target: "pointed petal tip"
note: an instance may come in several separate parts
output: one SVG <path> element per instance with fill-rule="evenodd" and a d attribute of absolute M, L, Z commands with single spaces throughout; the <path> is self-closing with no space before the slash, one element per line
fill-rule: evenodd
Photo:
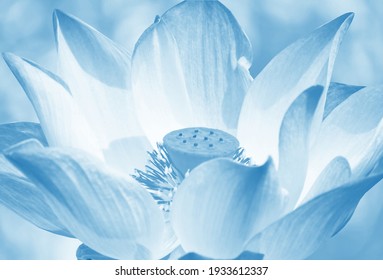
<path fill-rule="evenodd" d="M 20 152 L 26 151 L 29 150 L 34 150 L 43 148 L 43 146 L 38 140 L 34 139 L 28 139 L 23 141 L 22 141 L 4 150 L 3 153 L 7 159 L 9 159 L 11 162 L 13 158 L 14 160 L 14 156 Z"/>

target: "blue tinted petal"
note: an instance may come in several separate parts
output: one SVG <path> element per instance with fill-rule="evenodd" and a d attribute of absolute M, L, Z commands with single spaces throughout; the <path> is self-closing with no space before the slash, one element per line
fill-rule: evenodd
<path fill-rule="evenodd" d="M 265 259 L 301 259 L 306 258 L 322 245 L 326 241 L 330 239 L 335 233 L 341 229 L 350 218 L 363 195 L 383 178 L 383 174 L 352 182 L 320 195 L 306 203 L 268 227 L 256 236 L 249 243 L 247 248 L 253 251 L 261 252 L 265 255 Z"/>
<path fill-rule="evenodd" d="M 236 258 L 243 250 L 245 242 L 257 232 L 280 216 L 285 204 L 285 193 L 279 188 L 273 164 L 269 162 L 260 167 L 250 167 L 225 159 L 216 159 L 204 163 L 195 168 L 185 179 L 180 186 L 174 198 L 171 210 L 171 219 L 175 232 L 178 237 L 183 248 L 188 252 L 195 252 L 206 257 L 224 259 Z"/>
<path fill-rule="evenodd" d="M 278 174 L 281 186 L 285 187 L 289 193 L 289 204 L 288 208 L 292 209 L 298 199 L 304 184 L 308 160 L 308 151 L 309 151 L 313 120 L 317 111 L 318 105 L 323 93 L 323 86 L 317 86 L 310 88 L 302 93 L 292 104 L 285 115 L 281 125 L 279 137 L 279 163 Z"/>
<path fill-rule="evenodd" d="M 37 139 L 42 145 L 47 146 L 48 145 L 44 134 L 41 128 L 40 124 L 29 122 L 16 122 L 14 123 L 0 124 L 0 151 L 1 151 L 17 143 L 27 139 Z"/>
<path fill-rule="evenodd" d="M 72 236 L 69 232 L 62 224 L 47 204 L 45 196 L 41 191 L 2 156 L 0 156 L 0 203 L 4 205 L 22 217 L 40 228 L 58 234 L 66 236 Z"/>
<path fill-rule="evenodd" d="M 127 52 L 116 46 L 113 42 L 91 27 L 77 19 L 57 10 L 53 16 L 59 62 L 59 73 L 69 86 L 72 94 L 82 111 L 102 148 L 107 148 L 112 141 L 134 136 L 142 136 L 143 134 L 137 120 L 130 87 L 131 76 L 130 71 L 130 58 Z"/>
<path fill-rule="evenodd" d="M 263 259 L 263 254 L 254 253 L 252 252 L 246 251 L 242 253 L 237 257 L 233 260 L 259 260 Z M 188 253 L 179 258 L 179 260 L 213 260 L 210 258 L 208 258 L 198 254 L 194 253 Z"/>
<path fill-rule="evenodd" d="M 264 162 L 270 154 L 276 161 L 278 157 L 278 135 L 283 117 L 289 107 L 299 94 L 309 87 L 318 84 L 323 85 L 326 93 L 329 84 L 335 58 L 339 45 L 353 18 L 353 14 L 346 14 L 326 24 L 292 44 L 276 56 L 272 60 L 254 80 L 244 101 L 238 125 L 238 138 L 249 154 L 258 163 Z M 325 94 L 321 100 L 320 107 L 322 114 L 324 109 Z M 318 117 L 313 129 L 317 129 L 322 119 Z"/>
<path fill-rule="evenodd" d="M 24 89 L 34 107 L 49 145 L 53 146 L 76 147 L 94 154 L 100 156 L 101 152 L 90 128 L 68 90 L 67 86 L 59 77 L 40 67 L 32 62 L 8 53 L 4 54 L 4 58 L 10 68 Z"/>
<path fill-rule="evenodd" d="M 73 234 L 77 238 L 96 251 L 113 258 L 156 258 L 163 257 L 156 255 L 162 250 L 160 241 L 165 231 L 163 215 L 152 198 L 145 189 L 124 177 L 120 177 L 98 163 L 96 159 L 92 158 L 78 150 L 69 150 L 38 147 L 34 141 L 27 141 L 8 151 L 7 157 L 35 183 L 47 197 L 47 201 L 59 219 Z"/>
<path fill-rule="evenodd" d="M 187 91 L 178 48 L 176 43 L 163 21 L 158 21 L 151 26 L 140 38 L 136 45 L 132 61 L 132 84 L 137 114 L 143 129 L 153 145 L 162 140 L 162 137 L 169 132 L 178 129 L 186 127 L 192 127 L 197 125 L 194 121 L 197 115 L 193 115 L 192 109 Z"/>
<path fill-rule="evenodd" d="M 330 83 L 330 85 L 327 94 L 323 117 L 324 119 L 341 103 L 354 93 L 363 88 L 365 87 L 361 86 L 357 86 L 349 85 L 338 83 Z"/>
<path fill-rule="evenodd" d="M 249 83 L 252 79 L 248 71 L 252 60 L 252 51 L 249 41 L 236 20 L 229 10 L 218 1 L 184 1 L 166 12 L 161 19 L 176 41 L 187 90 L 194 114 L 201 125 L 223 129 L 235 129 L 241 105 Z"/>
<path fill-rule="evenodd" d="M 382 120 L 383 116 L 383 86 L 378 87 L 367 87 L 357 91 L 336 107 L 328 116 L 324 121 L 318 134 L 311 150 L 307 176 L 303 193 L 305 195 L 316 179 L 329 162 L 338 156 L 344 157 L 349 163 L 354 176 L 362 176 L 371 171 L 380 157 L 383 145 L 383 124 Z"/>

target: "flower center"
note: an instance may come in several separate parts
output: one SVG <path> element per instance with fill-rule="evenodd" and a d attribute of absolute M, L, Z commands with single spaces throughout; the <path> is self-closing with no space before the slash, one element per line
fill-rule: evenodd
<path fill-rule="evenodd" d="M 170 132 L 164 137 L 163 142 L 165 149 L 168 151 L 171 163 L 181 172 L 185 175 L 188 170 L 191 170 L 202 163 L 208 160 L 220 157 L 225 157 L 232 158 L 235 154 L 239 146 L 238 140 L 233 136 L 220 130 L 200 127 L 195 128 L 187 128 Z"/>
<path fill-rule="evenodd" d="M 239 145 L 238 140 L 233 136 L 221 130 L 199 127 L 187 128 L 170 132 L 163 139 L 163 144 L 157 143 L 157 149 L 149 153 L 150 159 L 145 171 L 137 170 L 133 177 L 146 188 L 157 202 L 161 209 L 168 212 L 174 195 L 179 185 L 188 174 L 188 172 L 200 164 L 211 159 L 223 157 L 230 158 L 243 164 L 249 164 L 250 159 L 243 155 L 244 151 Z"/>

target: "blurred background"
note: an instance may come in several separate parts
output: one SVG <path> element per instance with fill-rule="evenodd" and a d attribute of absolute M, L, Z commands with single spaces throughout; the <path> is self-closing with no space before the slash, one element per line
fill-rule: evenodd
<path fill-rule="evenodd" d="M 222 0 L 225 5 L 232 11 L 252 42 L 254 55 L 252 70 L 253 77 L 265 66 L 270 59 L 290 43 L 319 26 L 346 12 L 352 11 L 356 14 L 352 25 L 344 41 L 337 59 L 333 79 L 334 81 L 358 85 L 372 85 L 383 84 L 383 6 L 381 0 L 324 0 L 320 1 L 310 0 L 238 0 L 234 1 Z M 153 21 L 156 15 L 160 15 L 179 1 L 167 0 L 81 0 L 0 0 L 0 52 L 9 51 L 32 60 L 54 71 L 56 58 L 51 15 L 54 9 L 59 9 L 76 16 L 94 27 L 127 49 L 132 50 L 136 41 L 140 35 Z M 348 259 L 383 258 L 383 184 L 381 188 L 377 187 L 365 197 L 350 223 L 344 231 L 320 249 L 312 258 Z M 59 237 L 35 228 L 8 210 L 0 206 L 0 259 L 28 259 L 75 258 L 75 252 L 79 242 Z M 0 123 L 15 121 L 36 121 L 35 114 L 21 88 L 2 59 L 0 65 Z"/>

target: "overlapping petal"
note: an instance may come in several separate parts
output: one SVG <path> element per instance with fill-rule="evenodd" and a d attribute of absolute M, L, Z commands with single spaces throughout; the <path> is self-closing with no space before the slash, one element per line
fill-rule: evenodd
<path fill-rule="evenodd" d="M 153 200 L 146 190 L 125 178 L 113 175 L 112 171 L 97 164 L 96 160 L 76 150 L 50 149 L 44 149 L 33 141 L 29 141 L 19 145 L 8 152 L 7 157 L 35 183 L 48 199 L 47 201 L 59 219 L 74 236 L 96 251 L 113 258 L 158 258 L 157 253 L 161 251 L 161 243 L 157 241 L 163 236 L 165 227 L 162 214 Z"/>
<path fill-rule="evenodd" d="M 383 173 L 375 176 L 352 182 L 334 189 L 319 196 L 306 203 L 268 227 L 252 239 L 248 244 L 247 249 L 252 251 L 264 253 L 266 259 L 305 259 L 341 229 L 349 220 L 359 202 L 363 195 L 383 178 Z"/>
<path fill-rule="evenodd" d="M 227 159 L 215 159 L 202 164 L 194 169 L 186 179 L 181 184 L 175 196 L 171 210 L 171 220 L 176 234 L 186 252 L 194 252 L 207 257 L 224 259 L 237 257 L 244 249 L 244 242 L 281 215 L 285 205 L 285 192 L 279 188 L 274 166 L 271 161 L 260 167 L 248 167 Z"/>
<path fill-rule="evenodd" d="M 18 57 L 12 54 L 6 53 L 4 58 L 10 68 L 27 94 L 31 102 L 34 107 L 49 145 L 53 146 L 68 147 L 73 147 L 82 149 L 100 157 L 102 157 L 98 144 L 87 122 L 84 118 L 77 105 L 73 99 L 67 86 L 59 77 L 28 60 Z"/>
<path fill-rule="evenodd" d="M 254 79 L 244 100 L 238 125 L 238 138 L 248 151 L 249 155 L 253 157 L 256 163 L 263 163 L 270 154 L 278 163 L 278 135 L 283 117 L 289 107 L 299 94 L 309 87 L 318 84 L 323 85 L 326 93 L 329 84 L 335 58 L 339 45 L 353 18 L 353 14 L 345 14 L 315 30 L 307 36 L 297 41 L 275 56 L 259 75 Z M 322 120 L 322 114 L 318 114 L 314 123 L 315 130 Z M 321 99 L 320 107 L 323 114 L 325 99 L 325 94 Z"/>
<path fill-rule="evenodd" d="M 133 87 L 136 99 L 140 99 L 140 108 L 137 112 L 144 121 L 143 128 L 150 133 L 152 129 L 160 134 L 159 127 L 168 127 L 163 121 L 171 120 L 169 127 L 172 129 L 178 125 L 189 126 L 191 120 L 196 126 L 214 127 L 225 130 L 236 128 L 240 108 L 248 86 L 252 79 L 248 71 L 252 56 L 250 43 L 230 11 L 218 1 L 184 1 L 169 10 L 148 29 L 137 43 L 133 57 Z M 152 120 L 148 121 L 145 114 L 147 110 L 152 110 Z M 162 138 L 164 134 L 157 136 Z"/>
<path fill-rule="evenodd" d="M 301 94 L 291 105 L 284 117 L 279 134 L 279 163 L 278 174 L 281 186 L 287 189 L 289 193 L 289 204 L 288 208 L 292 209 L 298 199 L 304 184 L 308 161 L 308 152 L 310 147 L 310 143 L 313 121 L 318 110 L 318 105 L 323 93 L 323 86 L 316 86 L 308 89 Z"/>
<path fill-rule="evenodd" d="M 75 18 L 55 10 L 54 17 L 55 34 L 59 59 L 59 74 L 67 83 L 76 101 L 85 115 L 101 146 L 105 148 L 113 141 L 129 137 L 143 135 L 137 120 L 130 88 L 130 55 L 106 37 L 88 25 Z"/>
<path fill-rule="evenodd" d="M 37 139 L 42 145 L 47 146 L 48 144 L 40 125 L 36 123 L 28 122 L 16 122 L 14 123 L 0 124 L 0 152 L 7 148 L 11 146 L 27 139 Z"/>
<path fill-rule="evenodd" d="M 354 93 L 332 111 L 324 121 L 314 143 L 310 153 L 308 172 L 302 196 L 306 194 L 320 173 L 327 165 L 331 161 L 336 157 L 341 156 L 345 158 L 349 163 L 354 176 L 365 176 L 374 166 L 379 157 L 382 152 L 380 148 L 383 144 L 382 123 L 383 112 L 381 109 L 383 106 L 383 87 L 366 87 Z"/>
<path fill-rule="evenodd" d="M 4 205 L 19 215 L 32 223 L 38 227 L 54 233 L 66 236 L 72 236 L 70 232 L 65 228 L 49 206 L 48 205 L 46 199 L 41 191 L 1 155 L 0 158 L 0 203 Z"/>

